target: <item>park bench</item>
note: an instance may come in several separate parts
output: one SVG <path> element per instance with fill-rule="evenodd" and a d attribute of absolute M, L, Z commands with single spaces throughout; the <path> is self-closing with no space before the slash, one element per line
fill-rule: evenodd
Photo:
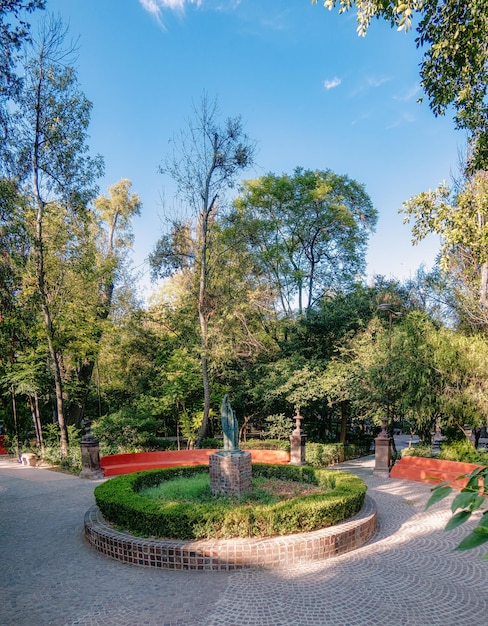
<path fill-rule="evenodd" d="M 395 478 L 420 482 L 428 483 L 434 486 L 440 482 L 448 482 L 452 486 L 459 489 L 463 488 L 467 482 L 467 478 L 460 478 L 460 476 L 470 473 L 475 469 L 483 466 L 477 464 L 465 463 L 434 458 L 427 458 L 411 456 L 404 456 L 394 465 L 390 472 L 390 478 Z"/>
<path fill-rule="evenodd" d="M 113 476 L 151 469 L 175 466 L 185 466 L 203 464 L 208 464 L 210 455 L 219 451 L 210 449 L 194 449 L 192 450 L 179 450 L 131 453 L 124 453 L 105 456 L 100 459 L 100 464 L 105 477 Z M 249 450 L 252 462 L 257 463 L 284 464 L 288 463 L 290 459 L 290 453 L 282 450 Z"/>

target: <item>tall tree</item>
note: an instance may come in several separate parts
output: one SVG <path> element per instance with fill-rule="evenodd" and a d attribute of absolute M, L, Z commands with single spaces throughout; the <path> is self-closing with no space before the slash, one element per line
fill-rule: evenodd
<path fill-rule="evenodd" d="M 120 277 L 127 253 L 133 243 L 132 218 L 140 213 L 142 203 L 138 195 L 130 193 L 131 181 L 124 179 L 108 188 L 109 196 L 99 196 L 94 200 L 95 214 L 83 248 L 85 254 L 90 247 L 94 251 L 90 262 L 88 258 L 85 267 L 79 274 L 84 277 L 84 291 L 85 305 L 89 304 L 90 312 L 83 307 L 90 325 L 85 330 L 86 338 L 91 337 L 91 344 L 83 352 L 79 350 L 72 355 L 76 378 L 77 397 L 70 399 L 68 422 L 80 426 L 103 331 L 104 323 L 111 313 L 115 286 Z"/>
<path fill-rule="evenodd" d="M 18 74 L 19 54 L 24 44 L 30 41 L 30 26 L 24 17 L 24 13 L 29 13 L 45 7 L 45 0 L 3 0 L 0 4 L 0 133 L 2 138 L 0 159 L 0 172 L 10 171 L 7 165 L 9 161 L 8 154 L 5 150 L 9 133 L 10 117 L 10 107 L 18 96 L 23 82 Z"/>
<path fill-rule="evenodd" d="M 210 228 L 219 206 L 224 204 L 226 191 L 233 187 L 239 174 L 253 163 L 254 145 L 245 134 L 240 117 L 229 118 L 223 122 L 219 121 L 220 115 L 216 100 L 210 101 L 204 94 L 199 108 L 195 108 L 193 118 L 188 123 L 187 129 L 181 132 L 173 141 L 173 152 L 160 169 L 162 173 L 170 176 L 176 183 L 179 196 L 186 202 L 193 216 L 192 225 L 195 234 L 196 250 L 195 267 L 198 277 L 197 309 L 200 329 L 201 363 L 204 398 L 204 406 L 202 423 L 197 440 L 197 446 L 207 433 L 211 398 L 211 392 L 209 372 L 208 326 L 212 305 L 208 297 L 209 266 L 211 253 L 210 242 Z"/>
<path fill-rule="evenodd" d="M 364 271 L 367 240 L 377 221 L 377 213 L 363 186 L 345 176 L 340 176 L 330 171 L 314 171 L 297 168 L 291 176 L 270 174 L 243 184 L 241 194 L 235 203 L 235 212 L 231 217 L 236 233 L 266 275 L 277 296 L 283 312 L 290 314 L 297 309 L 299 313 L 308 310 L 326 294 L 350 287 Z"/>
<path fill-rule="evenodd" d="M 365 35 L 372 17 L 383 18 L 402 31 L 409 31 L 416 16 L 417 46 L 426 49 L 420 68 L 422 84 L 434 115 L 443 115 L 451 104 L 454 108 L 456 127 L 468 130 L 473 148 L 473 156 L 468 165 L 471 172 L 486 167 L 488 161 L 488 6 L 485 0 L 325 0 L 324 5 L 331 10 L 338 5 L 342 13 L 356 5 L 358 12 L 358 34 Z"/>
<path fill-rule="evenodd" d="M 406 222 L 413 221 L 412 234 L 414 243 L 418 243 L 431 233 L 441 236 L 440 265 L 454 291 L 461 316 L 473 326 L 486 329 L 488 322 L 488 173 L 480 171 L 463 182 L 459 189 L 451 189 L 445 184 L 432 191 L 424 192 L 410 199 L 403 207 Z"/>
<path fill-rule="evenodd" d="M 10 148 L 16 158 L 16 174 L 25 184 L 33 215 L 33 253 L 35 260 L 38 302 L 43 316 L 45 334 L 54 375 L 56 396 L 56 409 L 61 431 L 61 451 L 66 455 L 68 451 L 68 436 L 65 418 L 60 354 L 46 280 L 46 262 L 44 224 L 46 210 L 55 208 L 68 214 L 84 210 L 96 193 L 95 181 L 103 169 L 101 158 L 92 158 L 87 155 L 87 134 L 91 105 L 79 88 L 74 68 L 69 65 L 70 50 L 63 46 L 67 32 L 59 20 L 50 19 L 42 22 L 38 38 L 34 41 L 32 53 L 26 64 L 26 71 L 18 108 L 15 113 L 16 130 L 15 143 Z"/>
<path fill-rule="evenodd" d="M 35 342 L 35 314 L 32 307 L 25 302 L 21 302 L 23 290 L 23 281 L 30 245 L 25 215 L 25 205 L 15 182 L 8 179 L 0 179 L 0 383 L 1 395 L 6 401 L 0 403 L 6 407 L 2 420 L 9 431 L 19 435 L 17 413 L 9 410 L 11 406 L 16 408 L 16 394 L 19 386 L 11 380 L 12 369 L 16 367 L 16 360 L 26 347 Z"/>

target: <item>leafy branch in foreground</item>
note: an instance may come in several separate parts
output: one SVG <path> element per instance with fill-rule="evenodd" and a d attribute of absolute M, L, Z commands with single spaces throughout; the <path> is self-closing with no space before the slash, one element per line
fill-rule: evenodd
<path fill-rule="evenodd" d="M 446 525 L 445 530 L 451 530 L 465 523 L 475 511 L 480 510 L 485 503 L 488 495 L 488 467 L 482 467 L 458 478 L 468 478 L 468 483 L 456 496 L 451 505 L 453 515 Z M 479 524 L 461 541 L 456 550 L 468 550 L 479 546 L 488 541 L 488 510 L 483 513 Z M 426 505 L 426 509 L 445 498 L 452 492 L 452 488 L 446 483 L 441 483 L 432 490 L 432 494 Z M 488 560 L 488 551 L 483 558 Z"/>

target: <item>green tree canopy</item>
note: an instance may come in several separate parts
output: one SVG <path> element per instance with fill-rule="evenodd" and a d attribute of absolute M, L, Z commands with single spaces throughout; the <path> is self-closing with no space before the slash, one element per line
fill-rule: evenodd
<path fill-rule="evenodd" d="M 488 174 L 480 171 L 463 182 L 460 187 L 453 189 L 444 184 L 433 191 L 422 192 L 405 203 L 402 210 L 405 215 L 404 222 L 413 222 L 412 232 L 414 244 L 420 241 L 430 234 L 435 234 L 441 237 L 440 265 L 455 293 L 457 305 L 463 318 L 475 327 L 487 328 L 488 320 Z"/>
<path fill-rule="evenodd" d="M 235 237 L 255 260 L 256 264 L 265 276 L 283 311 L 289 314 L 298 308 L 299 313 L 309 309 L 327 293 L 337 292 L 354 284 L 364 271 L 367 241 L 377 222 L 377 212 L 363 186 L 345 176 L 338 175 L 329 170 L 315 171 L 297 168 L 291 176 L 269 174 L 258 179 L 245 182 L 235 203 L 234 211 L 227 219 L 234 229 Z"/>

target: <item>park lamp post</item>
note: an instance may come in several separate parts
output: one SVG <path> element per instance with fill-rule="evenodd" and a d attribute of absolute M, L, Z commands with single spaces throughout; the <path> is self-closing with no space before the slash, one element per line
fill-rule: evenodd
<path fill-rule="evenodd" d="M 389 317 L 389 348 L 391 351 L 392 328 L 392 321 L 393 317 L 399 317 L 402 315 L 401 311 L 395 311 L 390 303 L 382 303 L 377 306 L 377 310 L 384 311 L 388 313 Z"/>
<path fill-rule="evenodd" d="M 381 431 L 375 440 L 375 462 L 374 475 L 379 477 L 388 478 L 389 476 L 391 455 L 390 448 L 390 436 L 388 432 L 388 424 L 390 415 L 389 404 L 387 404 L 387 416 L 382 417 Z M 387 303 L 382 303 L 377 306 L 377 310 L 388 312 L 389 320 L 388 344 L 389 354 L 391 354 L 392 342 L 392 323 L 393 317 L 401 317 L 401 311 L 395 311 L 391 304 Z"/>
<path fill-rule="evenodd" d="M 392 323 L 393 317 L 399 317 L 402 315 L 401 311 L 395 311 L 392 306 L 388 303 L 382 303 L 377 306 L 377 310 L 384 311 L 388 313 L 389 323 L 388 338 L 388 342 L 389 356 L 391 356 L 392 342 Z M 389 404 L 387 404 L 387 417 L 382 419 L 382 430 L 380 436 L 384 438 L 389 437 L 387 432 L 387 428 L 388 422 L 390 415 Z"/>

